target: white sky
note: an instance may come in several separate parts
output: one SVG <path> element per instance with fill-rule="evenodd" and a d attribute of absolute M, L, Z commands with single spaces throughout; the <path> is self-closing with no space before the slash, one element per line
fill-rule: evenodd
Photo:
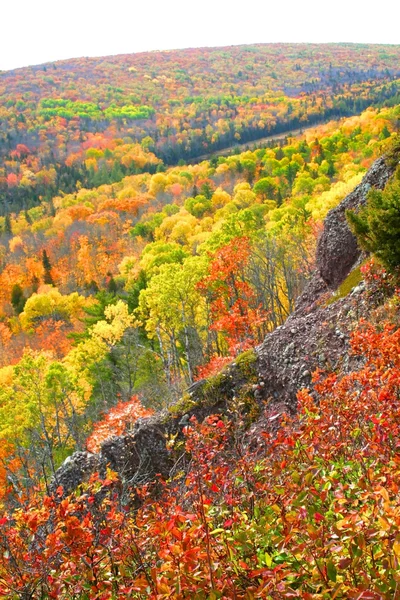
<path fill-rule="evenodd" d="M 382 0 L 378 3 L 371 0 L 225 0 L 75 0 L 1 0 L 0 61 L 0 69 L 4 70 L 61 59 L 85 56 L 100 56 L 149 50 L 275 42 L 354 42 L 400 44 L 400 30 L 399 26 L 400 8 L 396 0 Z"/>

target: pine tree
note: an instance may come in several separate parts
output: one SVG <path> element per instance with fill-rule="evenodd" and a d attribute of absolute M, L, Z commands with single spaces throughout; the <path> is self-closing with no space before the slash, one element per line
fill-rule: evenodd
<path fill-rule="evenodd" d="M 107 286 L 107 291 L 112 294 L 115 295 L 118 289 L 117 285 L 114 279 L 111 275 L 108 281 Z"/>
<path fill-rule="evenodd" d="M 11 296 L 11 303 L 16 314 L 19 315 L 23 310 L 26 302 L 26 298 L 24 296 L 22 287 L 18 284 L 15 284 L 12 289 Z"/>
<path fill-rule="evenodd" d="M 50 260 L 45 249 L 43 249 L 42 254 L 42 263 L 44 270 L 43 282 L 46 284 L 50 285 L 54 285 L 54 281 L 51 272 L 52 267 L 50 261 Z"/>
<path fill-rule="evenodd" d="M 11 236 L 13 232 L 12 231 L 11 219 L 9 214 L 8 212 L 5 216 L 4 228 L 6 233 L 10 234 Z"/>
<path fill-rule="evenodd" d="M 345 211 L 351 229 L 356 236 L 361 247 L 375 255 L 389 271 L 396 273 L 400 271 L 400 167 L 398 167 L 394 177 L 387 185 L 383 191 L 377 190 L 371 190 L 368 196 L 366 206 L 360 209 L 357 213 L 352 211 Z"/>
<path fill-rule="evenodd" d="M 95 301 L 92 305 L 84 307 L 83 310 L 86 316 L 79 320 L 84 323 L 85 327 L 84 331 L 80 333 L 73 333 L 69 336 L 78 343 L 89 337 L 90 328 L 98 322 L 105 319 L 105 310 L 107 306 L 117 303 L 118 299 L 116 295 L 104 290 L 102 290 L 95 294 Z"/>

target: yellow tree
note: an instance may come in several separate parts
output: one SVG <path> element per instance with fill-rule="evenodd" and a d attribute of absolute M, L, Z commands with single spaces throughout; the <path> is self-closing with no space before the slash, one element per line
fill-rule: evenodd
<path fill-rule="evenodd" d="M 152 277 L 147 288 L 141 291 L 139 301 L 138 315 L 144 325 L 149 337 L 157 340 L 164 367 L 167 383 L 171 386 L 175 378 L 180 378 L 183 374 L 189 384 L 193 381 L 194 369 L 201 360 L 203 351 L 202 346 L 205 340 L 207 329 L 207 309 L 205 300 L 201 295 L 197 287 L 198 282 L 203 278 L 207 267 L 207 257 L 189 257 L 181 264 L 165 264 L 160 267 L 159 272 Z"/>

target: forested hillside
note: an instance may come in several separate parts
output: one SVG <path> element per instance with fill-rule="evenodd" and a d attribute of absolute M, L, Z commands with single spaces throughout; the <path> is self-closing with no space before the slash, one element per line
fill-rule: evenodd
<path fill-rule="evenodd" d="M 0 500 L 4 514 L 0 521 L 0 598 L 7 598 L 320 598 L 397 598 L 400 549 L 398 499 L 399 482 L 398 247 L 400 79 L 400 46 L 278 44 L 149 53 L 92 59 L 76 59 L 0 73 Z M 375 160 L 385 153 L 385 177 L 376 184 L 361 184 L 363 209 L 347 217 L 365 252 L 348 272 L 316 282 L 316 251 L 327 214 L 359 185 Z M 118 456 L 118 475 L 104 465 L 103 443 L 126 434 L 160 409 L 153 429 L 160 457 L 168 450 L 167 468 L 153 490 L 147 463 L 128 475 L 128 455 Z M 288 391 L 265 383 L 271 362 L 260 345 L 271 332 L 285 341 L 279 348 L 285 368 L 300 374 L 292 389 L 308 388 L 288 403 Z M 78 450 L 101 471 L 68 499 L 57 480 Z M 285 332 L 285 322 L 297 307 L 310 342 L 300 340 L 295 320 Z M 296 135 L 262 143 L 264 137 L 300 129 Z M 315 313 L 321 332 L 306 323 Z M 251 150 L 235 146 L 260 140 Z M 230 147 L 222 157 L 212 153 Z"/>
<path fill-rule="evenodd" d="M 155 168 L 154 160 L 139 150 L 154 152 L 167 165 L 189 160 L 219 149 L 332 118 L 359 113 L 369 106 L 395 105 L 399 100 L 399 47 L 343 44 L 331 45 L 302 45 L 276 44 L 160 52 L 66 61 L 0 73 L 0 143 L 2 166 L 0 173 L 0 205 L 3 215 L 12 210 L 31 207 L 59 192 L 70 193 L 80 185 L 90 188 L 120 180 L 124 176 Z"/>

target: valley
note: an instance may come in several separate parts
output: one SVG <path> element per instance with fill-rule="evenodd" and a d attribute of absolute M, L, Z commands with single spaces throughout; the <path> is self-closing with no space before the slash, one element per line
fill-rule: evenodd
<path fill-rule="evenodd" d="M 336 598 L 397 599 L 399 584 L 399 388 L 399 202 L 400 46 L 355 44 L 257 44 L 64 60 L 0 73 L 0 599 L 227 599 Z"/>

